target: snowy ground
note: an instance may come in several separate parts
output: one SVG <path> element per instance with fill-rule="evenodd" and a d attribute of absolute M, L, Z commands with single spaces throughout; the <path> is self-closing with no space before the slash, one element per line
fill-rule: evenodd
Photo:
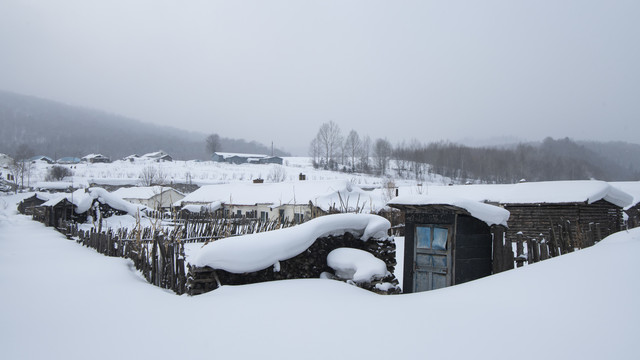
<path fill-rule="evenodd" d="M 236 182 L 247 182 L 257 178 L 261 178 L 270 183 L 277 175 L 283 181 L 292 181 L 297 180 L 300 173 L 306 174 L 306 180 L 339 180 L 346 179 L 363 188 L 374 187 L 380 187 L 388 178 L 362 174 L 346 173 L 315 169 L 311 166 L 310 158 L 304 157 L 285 157 L 283 166 L 271 164 L 229 164 L 210 161 L 180 161 L 166 162 L 140 161 L 132 162 L 119 160 L 112 163 L 83 163 L 75 165 L 62 165 L 71 168 L 74 175 L 73 179 L 65 179 L 66 182 L 57 182 L 53 184 L 44 183 L 48 169 L 52 166 L 42 161 L 34 162 L 29 178 L 25 180 L 25 185 L 34 186 L 52 186 L 63 189 L 70 185 L 70 180 L 77 186 L 86 186 L 90 183 L 95 183 L 118 185 L 136 185 L 140 183 L 140 176 L 145 168 L 150 166 L 156 169 L 167 183 L 186 183 L 191 182 L 201 185 Z M 444 185 L 450 180 L 434 174 L 424 176 L 420 182 Z M 411 185 L 416 181 L 399 181 L 391 169 L 391 178 L 395 178 L 396 184 Z"/>
<path fill-rule="evenodd" d="M 138 275 L 128 260 L 106 257 L 66 239 L 58 233 L 14 212 L 16 196 L 0 196 L 0 345 L 3 359 L 166 359 L 189 358 L 252 359 L 412 359 L 416 358 L 617 359 L 638 359 L 640 355 L 636 342 L 640 329 L 640 282 L 636 279 L 640 271 L 640 229 L 620 233 L 606 239 L 594 247 L 462 285 L 420 294 L 392 296 L 380 296 L 333 280 L 295 280 L 234 287 L 230 286 L 196 297 L 178 296 L 148 284 Z"/>

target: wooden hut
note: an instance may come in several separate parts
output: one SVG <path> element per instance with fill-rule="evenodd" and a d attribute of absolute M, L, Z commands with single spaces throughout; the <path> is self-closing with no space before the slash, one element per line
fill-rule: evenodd
<path fill-rule="evenodd" d="M 76 220 L 75 211 L 76 207 L 65 195 L 48 201 L 40 206 L 38 210 L 42 213 L 43 218 L 41 219 L 46 226 L 62 227 L 62 223 L 69 221 Z"/>
<path fill-rule="evenodd" d="M 591 245 L 607 236 L 624 228 L 623 209 L 632 203 L 633 197 L 627 193 L 603 181 L 551 181 L 511 184 L 485 185 L 433 186 L 422 190 L 426 195 L 446 198 L 463 198 L 502 206 L 511 213 L 509 220 L 509 227 L 506 231 L 506 236 L 514 242 L 520 232 L 525 241 L 546 239 L 558 243 L 565 242 L 567 249 L 580 248 Z M 401 196 L 407 189 L 400 189 Z"/>
<path fill-rule="evenodd" d="M 626 215 L 626 227 L 631 228 L 640 227 L 640 181 L 630 181 L 628 182 L 612 182 L 610 183 L 612 186 L 633 196 L 633 201 L 623 209 Z"/>
<path fill-rule="evenodd" d="M 36 193 L 30 197 L 23 199 L 18 205 L 18 211 L 22 214 L 29 215 L 33 215 L 33 209 L 43 204 L 48 201 L 51 197 L 51 195 L 43 193 Z"/>
<path fill-rule="evenodd" d="M 501 244 L 509 216 L 509 212 L 503 208 L 474 201 L 457 199 L 455 200 L 422 196 L 397 197 L 388 204 L 404 212 L 405 220 L 404 279 L 403 292 L 408 293 L 432 290 L 462 283 L 493 274 L 492 250 L 494 239 Z"/>

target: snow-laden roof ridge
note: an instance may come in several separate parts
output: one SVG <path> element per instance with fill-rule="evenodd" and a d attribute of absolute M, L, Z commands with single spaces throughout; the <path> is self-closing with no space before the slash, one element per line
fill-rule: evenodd
<path fill-rule="evenodd" d="M 154 186 L 142 186 L 122 187 L 112 192 L 115 195 L 121 198 L 126 199 L 142 199 L 146 200 L 150 199 L 155 196 L 164 193 L 164 192 L 172 190 L 181 195 L 183 195 L 181 192 L 169 186 L 164 186 L 156 185 Z"/>
<path fill-rule="evenodd" d="M 640 181 L 621 181 L 619 182 L 609 182 L 609 184 L 615 188 L 628 194 L 632 196 L 633 200 L 623 210 L 627 210 L 636 205 L 640 202 Z"/>
<path fill-rule="evenodd" d="M 261 158 L 276 157 L 271 155 L 263 154 L 257 154 L 241 153 L 221 152 L 215 152 L 215 155 L 216 154 L 223 157 L 224 158 L 236 156 L 240 157 L 255 158 Z"/>
<path fill-rule="evenodd" d="M 395 198 L 387 203 L 390 205 L 444 205 L 453 206 L 465 210 L 472 216 L 484 222 L 489 226 L 496 225 L 501 225 L 507 227 L 507 223 L 510 216 L 510 212 L 502 207 L 496 206 L 473 200 L 451 197 L 446 197 L 423 195 L 416 196 L 414 195 L 403 195 Z"/>
<path fill-rule="evenodd" d="M 372 238 L 379 239 L 386 238 L 390 225 L 388 220 L 377 215 L 361 214 L 334 214 L 320 217 L 293 227 L 266 232 L 221 239 L 213 242 L 202 248 L 195 258 L 193 264 L 197 266 L 210 266 L 211 268 L 224 270 L 234 273 L 241 273 L 258 271 L 269 267 L 280 261 L 286 260 L 298 255 L 307 249 L 319 238 L 331 235 L 342 235 L 347 232 L 351 233 L 365 241 Z"/>
<path fill-rule="evenodd" d="M 477 201 L 498 203 L 506 205 L 523 204 L 560 204 L 583 203 L 591 204 L 600 200 L 604 200 L 623 208 L 629 205 L 633 200 L 632 196 L 612 186 L 607 182 L 596 180 L 568 180 L 562 181 L 527 182 L 514 184 L 487 184 L 440 186 L 429 186 L 419 190 L 428 196 L 453 197 L 473 200 Z M 418 190 L 408 187 L 400 189 L 401 195 L 406 192 L 416 194 Z"/>

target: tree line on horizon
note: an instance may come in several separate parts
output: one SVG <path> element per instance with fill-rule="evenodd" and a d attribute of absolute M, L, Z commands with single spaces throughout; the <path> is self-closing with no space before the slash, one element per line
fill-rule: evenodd
<path fill-rule="evenodd" d="M 310 144 L 309 153 L 314 167 L 349 172 L 360 172 L 381 175 L 388 175 L 392 169 L 400 178 L 423 180 L 430 174 L 438 174 L 452 179 L 457 182 L 512 183 L 524 180 L 533 181 L 596 179 L 609 181 L 618 180 L 640 180 L 640 170 L 630 163 L 626 167 L 604 151 L 595 151 L 568 138 L 555 140 L 549 136 L 538 144 L 534 143 L 528 144 L 522 143 L 509 147 L 472 147 L 444 141 L 427 143 L 414 140 L 408 143 L 402 142 L 394 146 L 385 138 L 372 139 L 367 135 L 362 136 L 353 129 L 344 137 L 337 123 L 331 121 L 321 125 L 315 137 Z"/>

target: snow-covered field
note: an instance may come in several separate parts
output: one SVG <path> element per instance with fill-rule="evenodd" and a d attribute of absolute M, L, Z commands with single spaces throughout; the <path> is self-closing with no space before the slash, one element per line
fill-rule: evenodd
<path fill-rule="evenodd" d="M 61 165 L 72 169 L 73 177 L 57 184 L 59 188 L 67 188 L 72 180 L 76 186 L 86 186 L 90 183 L 121 185 L 136 185 L 140 183 L 140 176 L 146 167 L 153 167 L 167 184 L 174 183 L 192 183 L 200 185 L 237 182 L 248 182 L 254 179 L 261 178 L 268 182 L 297 180 L 300 173 L 306 174 L 306 180 L 339 180 L 346 179 L 363 188 L 374 187 L 379 187 L 386 182 L 389 178 L 363 174 L 337 172 L 313 168 L 309 157 L 284 157 L 284 165 L 266 164 L 231 164 L 208 161 L 182 161 L 158 162 L 147 160 L 141 160 L 133 162 L 120 160 L 109 163 L 82 163 L 75 165 Z M 53 185 L 44 183 L 48 169 L 52 166 L 42 161 L 38 161 L 33 164 L 30 176 L 25 179 L 25 184 L 36 187 Z M 448 179 L 431 173 L 419 182 L 443 184 L 447 183 Z M 392 170 L 389 174 L 400 184 L 410 185 L 416 181 L 399 181 Z"/>
<path fill-rule="evenodd" d="M 137 274 L 129 260 L 106 257 L 66 239 L 55 231 L 16 213 L 15 204 L 22 195 L 0 196 L 0 347 L 4 359 L 145 359 L 208 358 L 233 359 L 440 359 L 486 358 L 491 359 L 638 359 L 640 355 L 636 342 L 640 331 L 640 283 L 637 278 L 640 273 L 640 229 L 615 234 L 593 247 L 539 263 L 454 287 L 412 295 L 380 296 L 334 280 L 295 280 L 234 287 L 230 286 L 196 297 L 178 296 L 148 284 Z"/>

